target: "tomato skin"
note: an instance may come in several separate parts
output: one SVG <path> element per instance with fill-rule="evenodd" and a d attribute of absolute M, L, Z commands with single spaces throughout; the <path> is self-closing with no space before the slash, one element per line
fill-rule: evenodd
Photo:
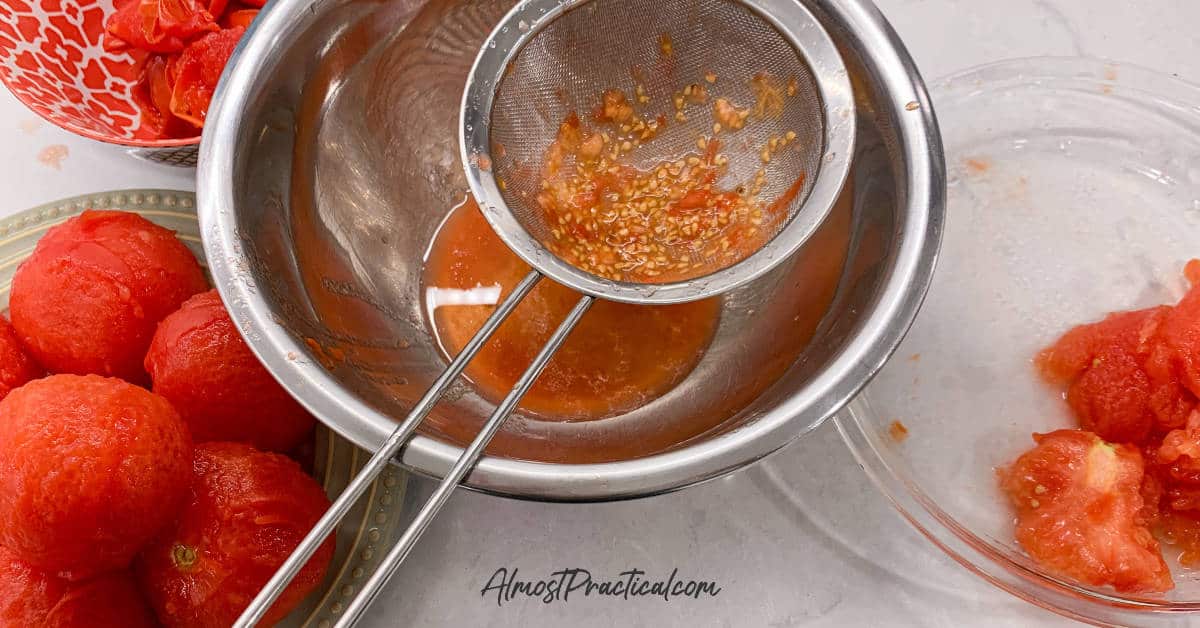
<path fill-rule="evenodd" d="M 131 93 L 141 113 L 142 129 L 149 137 L 185 137 L 199 135 L 199 130 L 195 126 L 174 116 L 170 109 L 170 104 L 173 81 L 172 63 L 178 56 L 178 52 L 171 55 L 153 55 L 145 61 L 140 78 Z"/>
<path fill-rule="evenodd" d="M 151 138 L 194 137 L 200 133 L 216 83 L 237 41 L 255 18 L 264 2 L 253 0 L 116 0 L 116 11 L 106 19 L 103 46 L 106 51 L 130 53 L 142 71 L 132 97 L 141 110 L 143 123 L 138 136 Z"/>
<path fill-rule="evenodd" d="M 224 11 L 227 0 L 214 0 L 203 6 L 190 0 L 126 0 L 109 19 L 106 25 L 105 48 L 110 51 L 133 49 L 162 53 L 178 52 L 184 49 L 187 42 L 202 34 L 219 30 L 216 20 Z"/>
<path fill-rule="evenodd" d="M 259 12 L 259 9 L 253 9 L 231 8 L 221 20 L 221 26 L 225 29 L 229 29 L 237 27 L 248 28 Z"/>
<path fill-rule="evenodd" d="M 199 127 L 203 127 L 209 105 L 219 79 L 238 42 L 245 31 L 245 27 L 235 27 L 207 34 L 192 42 L 182 51 L 174 66 L 170 110 L 177 117 Z"/>
<path fill-rule="evenodd" d="M 1158 545 L 1148 526 L 1142 493 L 1144 466 L 1142 454 L 1135 446 L 1108 444 L 1093 433 L 1079 430 L 1063 430 L 1033 436 L 1037 446 L 1021 455 L 1013 464 L 999 471 L 1001 487 L 1017 512 L 1017 541 L 1038 564 L 1055 575 L 1091 586 L 1110 586 L 1122 593 L 1154 593 L 1170 590 L 1174 586 Z"/>

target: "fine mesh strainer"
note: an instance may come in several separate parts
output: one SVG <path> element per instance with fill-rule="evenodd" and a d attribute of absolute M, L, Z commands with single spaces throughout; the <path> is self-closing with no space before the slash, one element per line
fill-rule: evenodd
<path fill-rule="evenodd" d="M 595 297 L 642 304 L 662 304 L 694 300 L 722 293 L 762 275 L 798 249 L 824 219 L 845 182 L 854 136 L 853 100 L 847 72 L 832 40 L 811 13 L 797 0 L 539 0 L 520 3 L 491 35 L 469 78 L 463 102 L 463 156 L 471 189 L 489 222 L 511 249 L 553 280 Z M 643 284 L 608 280 L 584 271 L 546 251 L 547 219 L 536 201 L 543 159 L 560 123 L 572 113 L 588 118 L 605 90 L 621 90 L 644 118 L 666 121 L 658 135 L 633 151 L 624 163 L 642 169 L 681 157 L 701 138 L 720 140 L 729 169 L 718 183 L 729 189 L 751 180 L 759 169 L 766 175 L 759 201 L 780 214 L 774 237 L 743 259 L 702 277 L 669 283 Z M 743 129 L 714 132 L 711 106 L 720 97 L 751 113 Z M 702 85 L 708 95 L 704 103 L 686 103 L 683 120 L 675 118 L 674 99 L 686 85 Z M 761 156 L 771 139 L 795 136 L 795 140 L 765 163 Z M 799 193 L 787 193 L 802 178 Z"/>
<path fill-rule="evenodd" d="M 415 432 L 419 424 L 499 326 L 544 276 L 584 293 L 402 535 L 339 618 L 336 626 L 353 625 L 392 575 L 596 297 L 644 305 L 692 301 L 724 293 L 767 272 L 800 248 L 829 212 L 845 181 L 854 140 L 854 111 L 849 77 L 835 46 L 816 18 L 797 0 L 528 0 L 518 3 L 485 41 L 467 82 L 462 107 L 462 157 L 470 186 L 486 218 L 506 244 L 534 269 L 508 294 L 472 339 L 453 360 L 239 618 L 236 626 L 254 626 L 367 488 Z M 573 113 L 589 116 L 602 92 L 616 89 L 635 96 L 630 104 L 660 120 L 661 132 L 626 156 L 627 164 L 641 169 L 676 159 L 705 140 L 719 139 L 729 166 L 718 183 L 733 188 L 750 177 L 763 179 L 759 202 L 780 215 L 761 247 L 698 278 L 653 284 L 611 280 L 575 267 L 543 245 L 553 228 L 534 198 L 542 183 L 542 161 L 563 121 Z M 703 83 L 713 96 L 739 105 L 744 126 L 718 131 L 699 107 L 676 106 L 679 89 Z M 764 154 L 783 136 L 789 138 L 787 150 Z M 716 106 L 709 100 L 694 105 Z"/>

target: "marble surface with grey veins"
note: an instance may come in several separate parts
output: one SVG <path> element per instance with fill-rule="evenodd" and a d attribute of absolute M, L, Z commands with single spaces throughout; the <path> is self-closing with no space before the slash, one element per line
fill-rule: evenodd
<path fill-rule="evenodd" d="M 765 627 L 870 625 L 955 627 L 1056 625 L 1068 622 L 1000 592 L 952 562 L 908 527 L 871 485 L 843 445 L 831 423 L 750 468 L 704 485 L 653 499 L 598 505 L 552 505 L 518 502 L 464 492 L 457 494 L 365 619 L 365 628 L 400 626 L 704 626 Z M 1200 3 L 1188 0 L 881 0 L 880 6 L 907 43 L 927 80 L 1004 58 L 1046 55 L 1088 55 L 1144 65 L 1200 84 Z M 194 188 L 191 172 L 142 163 L 44 124 L 0 91 L 0 189 L 4 189 L 0 215 L 75 194 L 129 187 Z M 522 595 L 508 601 L 480 592 L 500 568 L 517 571 L 517 580 L 535 582 L 563 569 L 586 569 L 595 583 L 630 579 L 621 572 L 641 570 L 643 579 L 699 580 L 717 583 L 720 593 L 691 598 L 581 596 L 583 572 L 578 572 L 575 593 L 567 600 L 547 601 Z"/>

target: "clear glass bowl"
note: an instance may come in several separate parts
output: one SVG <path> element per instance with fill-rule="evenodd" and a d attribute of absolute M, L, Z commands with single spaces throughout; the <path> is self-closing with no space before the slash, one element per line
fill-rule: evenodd
<path fill-rule="evenodd" d="M 1040 381 L 1031 363 L 1033 355 L 1074 324 L 1100 318 L 1107 312 L 1174 302 L 1184 293 L 1183 264 L 1200 252 L 1200 88 L 1145 69 L 1088 59 L 1040 58 L 1001 62 L 954 75 L 931 88 L 946 147 L 949 195 L 943 246 L 930 294 L 909 335 L 887 367 L 837 420 L 842 435 L 866 470 L 907 519 L 964 566 L 1014 594 L 1067 616 L 1098 623 L 1157 625 L 1187 621 L 1177 613 L 1200 611 L 1200 572 L 1178 568 L 1175 548 L 1163 545 L 1177 588 L 1161 597 L 1130 597 L 1062 582 L 1042 572 L 1015 544 L 1012 512 L 997 487 L 995 470 L 1032 446 L 1031 433 L 1075 426 L 1060 395 Z M 908 428 L 907 439 L 890 434 L 894 420 Z"/>

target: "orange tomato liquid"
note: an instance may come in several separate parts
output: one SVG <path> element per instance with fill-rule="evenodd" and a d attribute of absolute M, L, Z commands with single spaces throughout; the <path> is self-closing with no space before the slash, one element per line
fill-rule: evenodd
<path fill-rule="evenodd" d="M 720 300 L 710 299 L 680 305 L 646 306 L 598 301 L 591 307 L 524 398 L 520 407 L 542 419 L 561 421 L 595 420 L 628 412 L 668 392 L 691 372 L 709 345 L 719 319 Z M 457 355 L 504 297 L 531 270 L 495 234 L 472 199 L 454 209 L 435 236 L 424 268 L 424 303 L 439 343 L 447 355 Z M 464 372 L 484 397 L 494 402 L 502 400 L 579 298 L 581 294 L 544 278 L 501 326 Z"/>

